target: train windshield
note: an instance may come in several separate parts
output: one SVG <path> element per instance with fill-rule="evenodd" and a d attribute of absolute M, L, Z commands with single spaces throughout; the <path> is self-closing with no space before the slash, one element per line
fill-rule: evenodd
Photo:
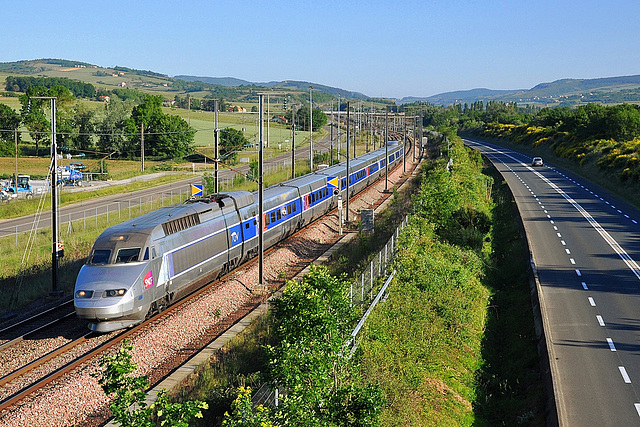
<path fill-rule="evenodd" d="M 111 251 L 109 250 L 103 250 L 95 249 L 89 260 L 89 264 L 106 264 L 108 263 Z"/>
<path fill-rule="evenodd" d="M 122 263 L 137 262 L 138 260 L 141 248 L 128 248 L 124 249 L 119 249 L 116 258 L 115 263 Z"/>

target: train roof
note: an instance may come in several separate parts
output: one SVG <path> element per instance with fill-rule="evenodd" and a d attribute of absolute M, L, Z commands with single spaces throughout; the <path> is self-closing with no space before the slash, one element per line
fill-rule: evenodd
<path fill-rule="evenodd" d="M 254 195 L 246 191 L 235 191 L 231 192 L 215 194 L 199 198 L 195 198 L 189 199 L 185 202 L 161 208 L 145 214 L 128 220 L 110 227 L 103 232 L 109 235 L 114 234 L 135 233 L 151 235 L 156 228 L 167 222 L 177 219 L 194 215 L 200 215 L 209 212 L 219 210 L 224 206 L 233 206 L 233 202 L 231 199 L 235 200 L 239 208 L 249 205 L 254 204 Z"/>

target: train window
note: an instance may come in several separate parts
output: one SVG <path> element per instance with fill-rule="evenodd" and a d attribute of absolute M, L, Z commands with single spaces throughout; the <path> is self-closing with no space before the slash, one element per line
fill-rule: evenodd
<path fill-rule="evenodd" d="M 151 251 L 152 253 L 152 259 L 155 259 L 157 256 L 155 247 L 152 247 Z"/>
<path fill-rule="evenodd" d="M 143 260 L 149 260 L 149 248 L 147 247 L 146 246 L 144 255 Z"/>
<path fill-rule="evenodd" d="M 110 250 L 103 250 L 95 249 L 89 260 L 89 264 L 107 264 L 109 260 L 110 256 Z"/>
<path fill-rule="evenodd" d="M 287 205 L 287 215 L 290 215 L 292 212 L 292 205 Z"/>
<path fill-rule="evenodd" d="M 271 222 L 276 222 L 276 216 L 275 212 L 271 212 L 270 217 L 271 215 Z"/>
<path fill-rule="evenodd" d="M 115 263 L 125 263 L 134 262 L 138 261 L 139 255 L 141 248 L 127 248 L 125 249 L 119 249 L 116 258 Z"/>
<path fill-rule="evenodd" d="M 249 229 L 250 225 L 250 224 L 248 221 L 245 225 L 245 228 L 248 229 Z"/>
<path fill-rule="evenodd" d="M 295 213 L 297 209 L 296 206 L 295 202 L 292 206 L 293 213 L 294 211 Z"/>
<path fill-rule="evenodd" d="M 271 222 L 270 219 L 269 215 L 266 215 L 264 216 L 265 220 L 265 225 L 267 225 L 267 227 L 270 223 Z"/>
<path fill-rule="evenodd" d="M 276 211 L 277 220 L 280 220 L 281 218 L 281 211 L 279 210 Z"/>

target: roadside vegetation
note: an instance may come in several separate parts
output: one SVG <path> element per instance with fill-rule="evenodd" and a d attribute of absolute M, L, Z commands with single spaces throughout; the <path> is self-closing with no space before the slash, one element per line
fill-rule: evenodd
<path fill-rule="evenodd" d="M 421 104 L 414 104 L 405 108 L 424 113 L 424 124 L 435 128 L 448 127 L 456 129 L 460 134 L 491 141 L 535 155 L 541 156 L 553 163 L 571 170 L 577 174 L 585 177 L 634 204 L 640 207 L 640 105 L 622 104 L 607 106 L 593 103 L 575 107 L 537 108 L 491 101 L 485 105 L 480 101 L 470 104 L 459 104 L 446 107 L 439 107 Z"/>
<path fill-rule="evenodd" d="M 322 329 L 349 320 L 353 327 L 354 315 L 326 308 L 322 310 L 323 328 L 317 327 L 318 305 L 310 305 L 321 291 L 309 286 L 318 280 L 318 272 L 301 286 L 290 281 L 291 294 L 277 302 L 278 309 L 259 319 L 219 353 L 209 366 L 201 368 L 175 398 L 204 400 L 210 405 L 201 425 L 211 425 L 223 421 L 225 411 L 239 417 L 238 402 L 245 401 L 244 414 L 258 414 L 262 422 L 296 420 L 295 425 L 379 425 L 383 426 L 466 425 L 544 425 L 543 392 L 539 375 L 527 270 L 527 251 L 508 189 L 497 173 L 486 166 L 479 154 L 463 147 L 459 139 L 449 135 L 453 143 L 449 154 L 455 159 L 452 171 L 445 170 L 446 159 L 429 161 L 423 169 L 422 181 L 414 194 L 397 194 L 392 211 L 408 204 L 411 211 L 409 224 L 401 233 L 400 249 L 395 262 L 397 273 L 389 288 L 387 300 L 376 308 L 366 325 L 366 333 L 349 366 L 350 391 L 357 391 L 348 401 L 368 410 L 369 418 L 319 418 L 323 407 L 343 415 L 328 396 L 320 407 L 314 405 L 322 394 L 308 375 L 324 376 L 330 372 L 328 361 L 340 361 L 338 347 L 330 348 L 322 355 L 315 350 L 320 343 L 338 335 Z M 278 377 L 282 389 L 297 397 L 283 404 L 294 418 L 274 418 L 274 411 L 251 407 L 246 398 L 262 384 L 273 380 L 274 366 L 282 377 Z M 329 266 L 332 275 L 322 272 L 320 282 L 341 282 L 341 271 L 357 272 L 356 265 L 368 256 L 361 253 L 373 249 L 374 243 L 366 239 L 354 239 L 353 249 L 340 252 L 335 262 Z M 377 219 L 376 227 L 393 230 L 398 219 L 393 213 L 388 217 Z M 295 321 L 284 337 L 281 329 L 283 317 Z M 314 344 L 307 346 L 307 327 L 313 327 Z M 348 293 L 349 280 L 342 282 L 342 293 Z"/>

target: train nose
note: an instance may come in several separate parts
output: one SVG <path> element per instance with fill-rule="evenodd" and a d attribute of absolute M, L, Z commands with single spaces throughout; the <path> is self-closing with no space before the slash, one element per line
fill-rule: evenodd
<path fill-rule="evenodd" d="M 103 320 L 113 318 L 123 317 L 133 309 L 133 302 L 130 298 L 128 302 L 126 297 L 112 298 L 102 298 L 102 296 L 98 296 L 90 299 L 82 298 L 75 298 L 75 310 L 78 317 L 82 319 L 97 320 Z"/>

